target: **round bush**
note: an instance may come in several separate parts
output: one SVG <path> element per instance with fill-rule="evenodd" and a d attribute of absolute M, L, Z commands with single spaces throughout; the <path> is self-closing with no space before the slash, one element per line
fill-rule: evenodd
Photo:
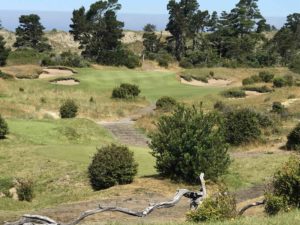
<path fill-rule="evenodd" d="M 166 97 L 161 97 L 161 98 L 157 100 L 156 104 L 156 108 L 158 109 L 167 111 L 173 109 L 175 105 L 176 107 L 177 102 L 174 98 L 165 96 Z"/>
<path fill-rule="evenodd" d="M 262 81 L 266 83 L 267 83 L 271 82 L 274 78 L 274 74 L 271 73 L 266 71 L 263 71 L 259 73 L 259 76 Z"/>
<path fill-rule="evenodd" d="M 171 115 L 165 115 L 160 118 L 158 122 L 156 131 L 151 134 L 151 142 L 150 146 L 156 159 L 156 167 L 160 175 L 176 181 L 183 181 L 194 184 L 199 182 L 199 174 L 203 171 L 208 179 L 215 180 L 221 175 L 225 173 L 230 163 L 230 158 L 227 152 L 228 146 L 225 140 L 220 117 L 215 113 L 204 113 L 201 109 L 199 110 L 195 107 L 188 107 L 181 105 L 177 105 Z"/>
<path fill-rule="evenodd" d="M 226 138 L 227 142 L 233 145 L 239 145 L 251 142 L 259 138 L 261 134 L 260 126 L 260 122 L 256 112 L 253 111 L 249 109 L 241 109 L 237 110 L 233 110 L 225 114 L 225 122 Z"/>
<path fill-rule="evenodd" d="M 285 203 L 283 198 L 279 196 L 276 196 L 272 194 L 266 194 L 265 212 L 270 216 L 278 214 L 278 213 L 286 208 L 287 208 L 286 203 Z"/>
<path fill-rule="evenodd" d="M 285 111 L 286 111 L 284 104 L 283 106 L 281 102 L 273 102 L 272 108 L 271 112 L 279 114 L 281 114 Z"/>
<path fill-rule="evenodd" d="M 273 82 L 274 87 L 279 88 L 281 88 L 287 85 L 287 83 L 285 79 L 281 77 L 278 77 L 274 79 Z"/>
<path fill-rule="evenodd" d="M 244 90 L 236 89 L 230 89 L 232 90 L 227 90 L 223 92 L 222 93 L 223 96 L 227 98 L 242 98 L 246 97 L 246 92 Z"/>
<path fill-rule="evenodd" d="M 91 186 L 92 186 L 94 190 L 98 190 L 105 189 L 111 187 L 115 185 L 129 184 L 133 181 L 134 177 L 137 173 L 137 164 L 134 159 L 133 154 L 126 146 L 118 146 L 114 144 L 100 148 L 94 156 L 92 161 L 88 169 Z"/>
<path fill-rule="evenodd" d="M 26 179 L 18 179 L 18 184 L 16 189 L 17 191 L 18 199 L 21 201 L 26 201 L 31 202 L 34 197 L 33 181 Z"/>
<path fill-rule="evenodd" d="M 200 205 L 198 209 L 187 214 L 187 220 L 190 222 L 197 223 L 202 222 L 217 221 L 221 221 L 230 219 L 234 219 L 237 216 L 236 203 L 235 197 L 231 195 L 226 191 L 222 191 L 224 192 L 218 193 L 215 198 L 209 198 L 205 199 L 203 203 Z"/>
<path fill-rule="evenodd" d="M 67 100 L 61 105 L 60 110 L 60 114 L 61 118 L 75 118 L 77 114 L 78 110 L 78 106 L 77 105 L 73 100 L 69 99 Z"/>
<path fill-rule="evenodd" d="M 112 98 L 127 99 L 137 97 L 140 93 L 141 92 L 138 86 L 136 85 L 124 83 L 125 84 L 121 84 L 120 87 L 114 88 L 112 92 Z"/>
<path fill-rule="evenodd" d="M 286 146 L 288 150 L 295 150 L 300 151 L 300 123 L 299 123 L 288 136 L 288 140 Z"/>
<path fill-rule="evenodd" d="M 6 122 L 2 116 L 0 114 L 0 139 L 4 139 L 5 137 L 8 133 L 9 132 L 7 123 Z"/>

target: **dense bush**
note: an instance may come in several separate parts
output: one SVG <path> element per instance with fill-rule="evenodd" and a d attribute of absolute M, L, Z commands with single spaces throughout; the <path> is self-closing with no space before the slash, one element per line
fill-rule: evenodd
<path fill-rule="evenodd" d="M 247 86 L 249 87 L 243 87 L 243 90 L 248 91 L 253 91 L 261 93 L 268 93 L 273 91 L 273 89 L 267 86 L 255 87 L 257 86 L 250 87 L 252 86 Z"/>
<path fill-rule="evenodd" d="M 287 205 L 284 200 L 283 197 L 272 195 L 274 194 L 266 194 L 265 199 L 266 199 L 265 208 L 265 212 L 269 215 L 275 215 L 279 213 L 281 211 L 286 209 L 287 207 Z"/>
<path fill-rule="evenodd" d="M 227 142 L 233 145 L 239 145 L 251 142 L 252 141 L 256 140 L 260 137 L 261 133 L 260 126 L 260 120 L 257 113 L 255 111 L 246 108 L 246 109 L 231 110 L 225 114 L 225 128 L 226 138 Z"/>
<path fill-rule="evenodd" d="M 208 179 L 214 180 L 226 172 L 231 160 L 227 152 L 227 147 L 220 117 L 215 113 L 205 113 L 195 107 L 188 107 L 178 104 L 171 115 L 165 115 L 160 118 L 157 124 L 157 130 L 149 136 L 152 140 L 150 146 L 156 159 L 156 167 L 158 171 L 162 176 L 170 178 L 176 181 L 184 181 L 190 183 L 197 183 L 199 174 L 204 171 Z"/>
<path fill-rule="evenodd" d="M 138 86 L 133 84 L 130 84 L 124 83 L 119 86 L 121 87 L 114 88 L 112 92 L 112 98 L 127 99 L 137 97 L 140 93 L 141 92 Z"/>
<path fill-rule="evenodd" d="M 2 66 L 6 65 L 6 62 L 9 55 L 10 49 L 6 48 L 5 45 L 6 44 L 4 40 L 3 36 L 0 35 L 0 66 Z M 0 27 L 1 29 L 1 25 L 0 23 Z"/>
<path fill-rule="evenodd" d="M 165 96 L 163 97 L 162 97 L 156 101 L 156 107 L 157 109 L 167 111 L 172 109 L 177 105 L 177 101 L 173 98 L 171 97 Z"/>
<path fill-rule="evenodd" d="M 276 77 L 278 78 L 274 78 L 273 83 L 274 87 L 279 88 L 285 87 L 287 84 L 286 80 L 282 77 Z"/>
<path fill-rule="evenodd" d="M 255 84 L 255 81 L 250 77 L 248 78 L 243 79 L 242 83 L 244 86 L 249 85 Z"/>
<path fill-rule="evenodd" d="M 17 186 L 16 190 L 17 190 L 18 199 L 21 201 L 26 201 L 31 202 L 34 197 L 34 193 L 33 182 L 31 180 L 25 179 L 18 179 L 17 182 Z"/>
<path fill-rule="evenodd" d="M 287 138 L 288 140 L 286 146 L 288 150 L 295 150 L 300 151 L 300 122 L 292 131 L 288 136 Z"/>
<path fill-rule="evenodd" d="M 289 67 L 293 72 L 298 73 L 300 74 L 300 56 L 299 54 L 297 55 L 293 58 L 291 63 L 290 63 Z"/>
<path fill-rule="evenodd" d="M 100 148 L 94 156 L 92 161 L 88 169 L 89 174 L 90 182 L 94 190 L 99 190 L 108 188 L 119 184 L 119 185 L 131 183 L 137 173 L 137 164 L 134 159 L 133 154 L 126 146 L 118 146 L 114 144 Z"/>
<path fill-rule="evenodd" d="M 227 191 L 223 191 L 223 192 L 217 194 L 216 197 L 212 197 L 205 199 L 203 203 L 201 204 L 197 210 L 189 212 L 187 215 L 187 221 L 197 223 L 201 222 L 218 221 L 222 221 L 230 219 L 234 219 L 237 216 L 236 203 L 234 196 L 230 195 Z"/>
<path fill-rule="evenodd" d="M 56 55 L 48 56 L 43 58 L 41 64 L 43 66 L 61 66 L 76 67 L 83 68 L 81 67 L 86 67 L 89 65 L 82 57 L 75 53 L 73 53 L 69 51 L 70 52 L 64 52 L 61 54 L 57 56 Z"/>
<path fill-rule="evenodd" d="M 271 73 L 267 71 L 263 71 L 259 73 L 259 76 L 262 81 L 266 83 L 272 82 L 272 81 L 274 78 L 274 74 Z"/>
<path fill-rule="evenodd" d="M 272 108 L 271 112 L 276 113 L 280 115 L 281 115 L 287 111 L 287 110 L 284 105 L 280 102 L 273 102 L 272 107 Z"/>
<path fill-rule="evenodd" d="M 222 92 L 222 95 L 227 98 L 242 98 L 246 97 L 246 92 L 244 90 L 236 89 L 230 89 L 232 90 L 227 90 Z"/>
<path fill-rule="evenodd" d="M 298 156 L 292 156 L 288 162 L 279 170 L 275 174 L 273 178 L 272 185 L 272 190 L 266 193 L 267 198 L 266 211 L 271 214 L 275 214 L 281 210 L 285 210 L 288 208 L 300 208 L 300 160 Z M 269 199 L 268 196 L 272 196 Z"/>
<path fill-rule="evenodd" d="M 9 131 L 7 123 L 1 115 L 0 116 L 0 139 L 4 139 L 6 135 L 7 135 Z"/>
<path fill-rule="evenodd" d="M 61 105 L 60 110 L 60 114 L 61 118 L 75 118 L 77 114 L 78 110 L 78 106 L 77 105 L 73 100 L 69 99 L 67 100 Z"/>

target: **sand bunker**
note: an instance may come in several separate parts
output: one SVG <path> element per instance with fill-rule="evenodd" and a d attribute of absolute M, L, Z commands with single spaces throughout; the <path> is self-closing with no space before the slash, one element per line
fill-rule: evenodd
<path fill-rule="evenodd" d="M 75 85 L 79 85 L 80 82 L 76 80 L 72 79 L 68 79 L 70 80 L 62 80 L 50 82 L 53 84 L 64 85 L 71 86 Z"/>
<path fill-rule="evenodd" d="M 59 76 L 69 76 L 74 74 L 71 70 L 67 70 L 53 69 L 43 69 L 43 71 L 40 75 L 39 77 L 40 79 L 44 79 L 51 78 Z"/>
<path fill-rule="evenodd" d="M 264 94 L 265 93 L 261 93 L 256 91 L 245 91 L 247 97 L 251 97 L 260 96 Z"/>
<path fill-rule="evenodd" d="M 209 79 L 207 83 L 193 79 L 190 81 L 186 81 L 185 79 L 181 78 L 181 82 L 182 84 L 186 84 L 194 86 L 205 87 L 225 87 L 231 84 L 232 82 L 228 80 L 218 79 Z"/>

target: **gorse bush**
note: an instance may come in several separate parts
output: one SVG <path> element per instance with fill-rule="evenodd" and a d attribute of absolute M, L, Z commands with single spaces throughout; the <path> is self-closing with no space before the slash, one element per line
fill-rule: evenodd
<path fill-rule="evenodd" d="M 137 173 L 137 164 L 134 159 L 133 154 L 126 146 L 118 146 L 114 144 L 100 148 L 94 156 L 92 161 L 88 169 L 89 174 L 90 182 L 94 190 L 99 190 L 108 188 L 117 185 L 128 184 L 132 182 L 134 178 Z"/>
<path fill-rule="evenodd" d="M 153 151 L 153 155 L 156 159 L 156 168 L 160 175 L 170 178 L 176 181 L 184 181 L 190 183 L 198 183 L 198 177 L 201 172 L 205 172 L 207 179 L 216 180 L 220 175 L 225 174 L 230 163 L 230 158 L 227 152 L 228 147 L 225 140 L 221 119 L 219 115 L 215 113 L 209 113 L 205 114 L 202 110 L 195 107 L 188 107 L 181 105 L 177 105 L 171 115 L 165 115 L 160 118 L 157 124 L 157 130 L 150 135 L 152 141 L 150 146 Z"/>
<path fill-rule="evenodd" d="M 292 156 L 288 162 L 280 169 L 276 172 L 273 178 L 271 191 L 267 192 L 266 195 L 267 197 L 266 212 L 273 215 L 277 213 L 282 210 L 285 210 L 289 208 L 300 208 L 300 160 L 298 156 Z"/>
<path fill-rule="evenodd" d="M 252 141 L 256 140 L 260 137 L 261 133 L 260 126 L 261 128 L 259 114 L 258 114 L 254 111 L 248 108 L 244 109 L 232 110 L 226 113 L 225 114 L 225 128 L 226 138 L 227 142 L 233 145 L 239 145 L 251 142 Z"/>
<path fill-rule="evenodd" d="M 236 89 L 230 89 L 232 90 L 227 90 L 222 92 L 222 95 L 227 98 L 242 98 L 246 97 L 246 94 L 244 90 Z"/>
<path fill-rule="evenodd" d="M 34 194 L 33 181 L 28 179 L 18 179 L 17 182 L 17 186 L 16 190 L 17 190 L 18 199 L 21 201 L 26 201 L 31 202 L 34 197 Z"/>
<path fill-rule="evenodd" d="M 235 197 L 231 195 L 226 191 L 221 191 L 223 192 L 217 194 L 216 197 L 211 197 L 204 200 L 197 210 L 189 212 L 187 215 L 187 221 L 197 223 L 201 222 L 218 221 L 222 221 L 230 219 L 234 219 L 237 216 L 236 203 Z"/>
<path fill-rule="evenodd" d="M 272 108 L 271 112 L 276 113 L 280 115 L 281 115 L 287 111 L 287 110 L 284 105 L 280 102 L 273 102 L 272 107 Z"/>
<path fill-rule="evenodd" d="M 274 74 L 270 73 L 272 72 L 265 71 L 263 71 L 259 73 L 259 76 L 262 81 L 266 83 L 272 82 L 272 81 L 274 78 Z"/>
<path fill-rule="evenodd" d="M 78 108 L 78 107 L 74 100 L 69 99 L 65 101 L 61 106 L 59 112 L 60 110 L 60 114 L 61 118 L 75 118 L 77 116 Z"/>
<path fill-rule="evenodd" d="M 8 125 L 4 118 L 0 115 L 0 139 L 4 139 L 8 133 L 9 132 Z"/>
<path fill-rule="evenodd" d="M 112 94 L 112 98 L 127 99 L 137 97 L 140 93 L 141 92 L 138 86 L 137 85 L 124 83 L 125 84 L 121 84 L 120 87 L 114 88 Z"/>
<path fill-rule="evenodd" d="M 278 78 L 274 78 L 273 83 L 274 87 L 279 88 L 281 88 L 287 86 L 287 82 L 286 79 L 285 79 L 282 77 L 276 77 Z"/>
<path fill-rule="evenodd" d="M 89 66 L 89 63 L 82 58 L 82 57 L 75 53 L 69 52 L 64 52 L 57 56 L 57 55 L 48 56 L 43 58 L 41 64 L 43 66 L 61 66 L 74 67 L 78 67 L 80 68 Z"/>
<path fill-rule="evenodd" d="M 172 109 L 177 105 L 177 101 L 173 98 L 171 97 L 166 96 L 159 98 L 156 102 L 156 107 L 157 109 L 167 111 Z"/>
<path fill-rule="evenodd" d="M 291 132 L 288 136 L 287 138 L 288 140 L 286 146 L 288 150 L 295 150 L 300 151 L 300 122 Z"/>
<path fill-rule="evenodd" d="M 254 86 L 254 87 L 249 86 L 247 87 L 243 87 L 243 90 L 248 91 L 253 91 L 261 93 L 268 93 L 273 91 L 273 89 L 267 86 L 263 86 L 259 87 Z"/>

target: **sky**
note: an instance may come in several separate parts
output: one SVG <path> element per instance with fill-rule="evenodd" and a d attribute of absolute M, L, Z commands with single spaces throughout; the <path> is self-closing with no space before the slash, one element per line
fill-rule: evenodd
<path fill-rule="evenodd" d="M 18 17 L 23 14 L 35 13 L 40 15 L 43 25 L 49 30 L 55 28 L 61 30 L 68 30 L 72 11 L 82 6 L 87 7 L 97 0 L 2 0 L 0 7 L 0 19 L 4 28 L 11 30 L 14 30 L 18 24 Z M 122 5 L 122 9 L 119 14 L 119 19 L 125 22 L 125 28 L 133 30 L 141 30 L 146 23 L 152 23 L 157 25 L 158 29 L 164 29 L 168 19 L 166 7 L 168 0 L 118 0 Z M 258 4 L 263 15 L 267 18 L 268 22 L 277 27 L 280 27 L 284 24 L 286 16 L 295 12 L 300 12 L 300 0 L 259 0 Z M 201 10 L 218 11 L 219 13 L 223 11 L 228 11 L 234 7 L 238 0 L 199 0 Z"/>
<path fill-rule="evenodd" d="M 6 0 L 1 3 L 0 10 L 22 10 L 55 11 L 71 11 L 75 8 L 79 8 L 81 6 L 88 6 L 96 0 Z M 166 7 L 168 0 L 119 0 L 123 7 L 122 9 L 122 13 L 157 14 L 167 14 Z M 300 12 L 300 0 L 259 0 L 259 5 L 263 14 L 268 17 L 279 16 L 286 16 L 293 12 Z M 215 10 L 220 12 L 224 10 L 230 10 L 239 0 L 199 0 L 200 5 L 202 9 L 207 9 L 211 11 Z"/>

